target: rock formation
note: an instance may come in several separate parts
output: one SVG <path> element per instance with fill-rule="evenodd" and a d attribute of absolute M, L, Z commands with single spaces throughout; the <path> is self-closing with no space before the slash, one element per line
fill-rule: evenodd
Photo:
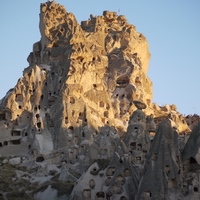
<path fill-rule="evenodd" d="M 5 175 L 7 172 L 5 166 L 9 168 L 14 178 L 9 191 L 4 184 L 0 184 L 0 191 L 2 195 L 12 199 L 12 194 L 18 194 L 18 187 L 20 183 L 25 192 L 20 195 L 27 199 L 31 199 L 30 192 L 37 199 L 41 200 L 51 196 L 52 200 L 61 199 L 87 200 L 92 199 L 98 200 L 107 199 L 182 199 L 199 198 L 199 174 L 200 154 L 198 137 L 199 125 L 188 140 L 190 130 L 183 115 L 178 112 L 175 105 L 160 107 L 152 103 L 152 83 L 147 76 L 148 64 L 150 57 L 147 40 L 142 34 L 137 32 L 135 27 L 127 22 L 125 16 L 119 16 L 114 12 L 104 11 L 102 16 L 95 17 L 91 15 L 89 20 L 78 23 L 74 15 L 66 11 L 64 7 L 54 2 L 42 3 L 40 9 L 40 24 L 41 40 L 33 44 L 33 50 L 27 58 L 29 65 L 23 72 L 23 77 L 19 79 L 16 86 L 8 91 L 5 97 L 0 100 L 0 149 L 2 168 L 2 175 L 5 179 L 5 185 L 9 183 L 10 177 Z M 196 147 L 191 150 L 191 146 Z"/>

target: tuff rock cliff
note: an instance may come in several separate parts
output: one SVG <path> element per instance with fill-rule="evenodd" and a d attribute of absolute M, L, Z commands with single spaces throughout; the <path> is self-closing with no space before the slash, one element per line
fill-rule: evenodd
<path fill-rule="evenodd" d="M 148 64 L 150 57 L 147 40 L 142 34 L 137 32 L 135 27 L 127 22 L 125 16 L 119 16 L 114 12 L 104 11 L 102 16 L 95 17 L 91 15 L 89 20 L 78 23 L 74 15 L 66 11 L 64 7 L 54 2 L 42 3 L 40 9 L 40 24 L 41 40 L 33 44 L 33 50 L 27 58 L 29 65 L 23 72 L 23 77 L 19 79 L 16 86 L 8 91 L 6 95 L 0 102 L 0 138 L 1 170 L 0 174 L 3 180 L 0 184 L 0 190 L 2 198 L 13 199 L 17 196 L 21 195 L 20 199 L 38 199 L 42 200 L 48 198 L 53 200 L 62 199 L 86 200 L 93 199 L 97 200 L 108 199 L 199 199 L 200 183 L 199 185 L 200 144 L 198 134 L 200 130 L 199 126 L 195 127 L 190 137 L 191 129 L 194 125 L 191 117 L 186 118 L 178 112 L 175 105 L 160 107 L 152 102 L 152 83 L 147 76 Z M 19 192 L 19 185 L 23 190 Z"/>

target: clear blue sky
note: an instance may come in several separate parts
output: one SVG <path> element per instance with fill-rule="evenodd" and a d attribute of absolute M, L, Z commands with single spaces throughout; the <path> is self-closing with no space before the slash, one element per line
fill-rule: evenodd
<path fill-rule="evenodd" d="M 148 74 L 153 83 L 153 101 L 161 105 L 173 103 L 177 105 L 178 111 L 184 114 L 191 114 L 196 113 L 200 115 L 200 89 L 199 91 L 200 82 L 200 0 L 194 0 L 129 0 L 57 0 L 56 2 L 64 5 L 68 12 L 73 12 L 79 22 L 83 20 L 88 19 L 90 14 L 101 15 L 104 10 L 117 11 L 120 9 L 120 14 L 125 15 L 129 23 L 134 24 L 139 32 L 143 33 L 148 40 L 151 57 Z M 1 1 L 0 11 L 1 25 L 0 37 L 1 35 L 0 61 L 1 76 L 0 81 L 0 99 L 4 96 L 8 90 L 16 85 L 18 78 L 22 76 L 23 69 L 28 66 L 27 57 L 32 50 L 32 44 L 40 40 L 39 23 L 39 17 L 40 3 L 45 2 L 40 0 L 23 0 L 15 1 L 11 0 Z"/>

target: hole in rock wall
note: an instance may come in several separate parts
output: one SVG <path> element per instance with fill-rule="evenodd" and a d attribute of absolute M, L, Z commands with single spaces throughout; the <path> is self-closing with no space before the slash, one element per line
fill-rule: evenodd
<path fill-rule="evenodd" d="M 79 119 L 83 119 L 84 117 L 84 115 L 81 111 L 79 114 Z"/>
<path fill-rule="evenodd" d="M 142 149 L 142 144 L 140 143 L 138 144 L 137 145 L 137 149 L 140 150 Z"/>
<path fill-rule="evenodd" d="M 81 62 L 83 62 L 84 58 L 82 56 L 78 56 L 77 59 L 78 60 Z"/>
<path fill-rule="evenodd" d="M 82 137 L 85 137 L 85 134 L 82 130 Z"/>
<path fill-rule="evenodd" d="M 6 118 L 5 113 L 0 113 L 0 122 L 2 120 L 6 120 Z"/>
<path fill-rule="evenodd" d="M 83 200 L 87 200 L 91 199 L 91 190 L 89 189 L 84 189 L 82 192 Z"/>
<path fill-rule="evenodd" d="M 37 120 L 40 116 L 39 114 L 36 114 L 36 115 Z"/>
<path fill-rule="evenodd" d="M 125 177 L 129 177 L 131 174 L 130 175 L 130 171 L 127 167 L 124 171 L 124 175 Z"/>
<path fill-rule="evenodd" d="M 196 187 L 194 187 L 194 192 L 198 192 L 198 188 Z"/>
<path fill-rule="evenodd" d="M 43 156 L 39 156 L 36 158 L 36 162 L 43 162 L 44 161 L 44 157 Z"/>
<path fill-rule="evenodd" d="M 190 157 L 190 164 L 194 164 L 197 163 L 196 159 L 192 157 Z"/>
<path fill-rule="evenodd" d="M 107 102 L 106 107 L 106 109 L 109 110 L 110 108 L 110 106 Z"/>
<path fill-rule="evenodd" d="M 74 130 L 74 127 L 73 126 L 69 126 L 68 129 L 72 131 Z"/>
<path fill-rule="evenodd" d="M 106 176 L 113 176 L 115 172 L 115 167 L 109 167 L 106 172 Z"/>
<path fill-rule="evenodd" d="M 152 160 L 155 161 L 157 160 L 157 153 L 154 153 L 152 157 Z"/>
<path fill-rule="evenodd" d="M 43 100 L 44 99 L 44 95 L 41 95 L 41 100 Z"/>
<path fill-rule="evenodd" d="M 68 122 L 68 117 L 65 117 L 65 124 L 68 124 L 69 120 Z"/>
<path fill-rule="evenodd" d="M 102 190 L 101 192 L 97 192 L 96 195 L 97 199 L 100 198 L 105 198 L 105 194 Z"/>
<path fill-rule="evenodd" d="M 105 111 L 104 113 L 104 117 L 108 118 L 109 116 L 108 111 Z"/>
<path fill-rule="evenodd" d="M 148 99 L 146 101 L 148 106 L 149 105 L 150 106 L 151 101 L 152 100 Z"/>
<path fill-rule="evenodd" d="M 30 100 L 32 102 L 34 102 L 34 95 L 31 95 Z"/>
<path fill-rule="evenodd" d="M 111 177 L 107 177 L 105 181 L 106 186 L 110 186 L 111 182 L 112 182 L 112 178 Z"/>
<path fill-rule="evenodd" d="M 145 192 L 144 194 L 146 198 L 148 198 L 152 196 L 151 192 Z"/>
<path fill-rule="evenodd" d="M 70 103 L 73 104 L 75 103 L 75 101 L 74 97 L 70 97 Z"/>
<path fill-rule="evenodd" d="M 140 78 L 138 77 L 135 78 L 135 83 L 137 84 L 141 84 Z"/>
<path fill-rule="evenodd" d="M 136 150 L 136 142 L 131 142 L 130 145 L 130 149 L 132 150 Z"/>
<path fill-rule="evenodd" d="M 95 187 L 95 183 L 94 179 L 92 179 L 89 181 L 89 185 L 91 189 L 94 189 Z"/>
<path fill-rule="evenodd" d="M 99 107 L 104 107 L 104 102 L 102 101 L 99 102 Z"/>
<path fill-rule="evenodd" d="M 124 196 L 122 196 L 121 195 L 120 200 L 126 200 L 128 199 Z"/>
<path fill-rule="evenodd" d="M 12 145 L 17 145 L 21 144 L 21 140 L 19 139 L 17 140 L 11 140 L 10 143 Z"/>
<path fill-rule="evenodd" d="M 119 87 L 125 87 L 129 84 L 129 80 L 128 76 L 124 75 L 123 75 L 119 77 L 118 77 L 116 81 L 116 86 Z"/>
<path fill-rule="evenodd" d="M 6 146 L 8 145 L 8 141 L 4 141 L 3 145 Z"/>
<path fill-rule="evenodd" d="M 21 135 L 21 131 L 13 130 L 12 129 L 11 135 L 14 136 L 20 136 Z"/>
<path fill-rule="evenodd" d="M 55 77 L 55 73 L 53 72 L 52 71 L 51 76 L 51 77 L 53 81 Z"/>
<path fill-rule="evenodd" d="M 38 122 L 37 125 L 37 126 L 40 130 L 41 126 L 41 122 Z"/>
<path fill-rule="evenodd" d="M 15 99 L 15 101 L 19 101 L 19 102 L 23 101 L 23 97 L 22 94 L 16 94 Z"/>

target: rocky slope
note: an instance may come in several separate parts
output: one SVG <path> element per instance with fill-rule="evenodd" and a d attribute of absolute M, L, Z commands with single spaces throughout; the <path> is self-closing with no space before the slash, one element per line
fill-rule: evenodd
<path fill-rule="evenodd" d="M 102 16 L 95 17 L 91 15 L 89 20 L 78 23 L 74 15 L 66 11 L 64 7 L 54 2 L 41 3 L 40 12 L 40 24 L 41 40 L 33 44 L 33 50 L 27 58 L 29 65 L 23 72 L 23 77 L 19 79 L 16 86 L 7 92 L 6 96 L 0 101 L 0 150 L 2 166 L 7 166 L 13 168 L 13 184 L 19 184 L 20 180 L 24 190 L 21 195 L 26 199 L 33 195 L 35 199 L 45 199 L 47 195 L 53 199 L 163 199 L 164 197 L 173 199 L 182 198 L 198 197 L 199 183 L 194 186 L 190 172 L 194 168 L 194 176 L 198 178 L 198 140 L 191 139 L 198 136 L 192 136 L 184 146 L 192 129 L 195 124 L 190 116 L 186 118 L 178 112 L 175 105 L 160 107 L 152 103 L 152 83 L 147 76 L 148 64 L 150 57 L 147 40 L 142 34 L 137 32 L 135 27 L 127 22 L 125 16 L 119 16 L 114 12 L 104 11 Z M 13 186 L 10 194 L 5 188 L 6 182 L 0 189 L 4 197 L 17 193 L 17 187 Z M 195 151 L 188 153 L 187 149 L 195 145 Z M 187 169 L 183 170 L 183 164 L 184 160 Z M 183 186 L 183 180 L 189 183 Z M 21 168 L 21 165 L 26 168 L 24 172 Z M 160 120 L 168 118 L 164 123 Z M 156 180 L 159 181 L 150 187 Z M 11 180 L 6 176 L 6 181 Z M 195 193 L 191 190 L 195 187 Z"/>

